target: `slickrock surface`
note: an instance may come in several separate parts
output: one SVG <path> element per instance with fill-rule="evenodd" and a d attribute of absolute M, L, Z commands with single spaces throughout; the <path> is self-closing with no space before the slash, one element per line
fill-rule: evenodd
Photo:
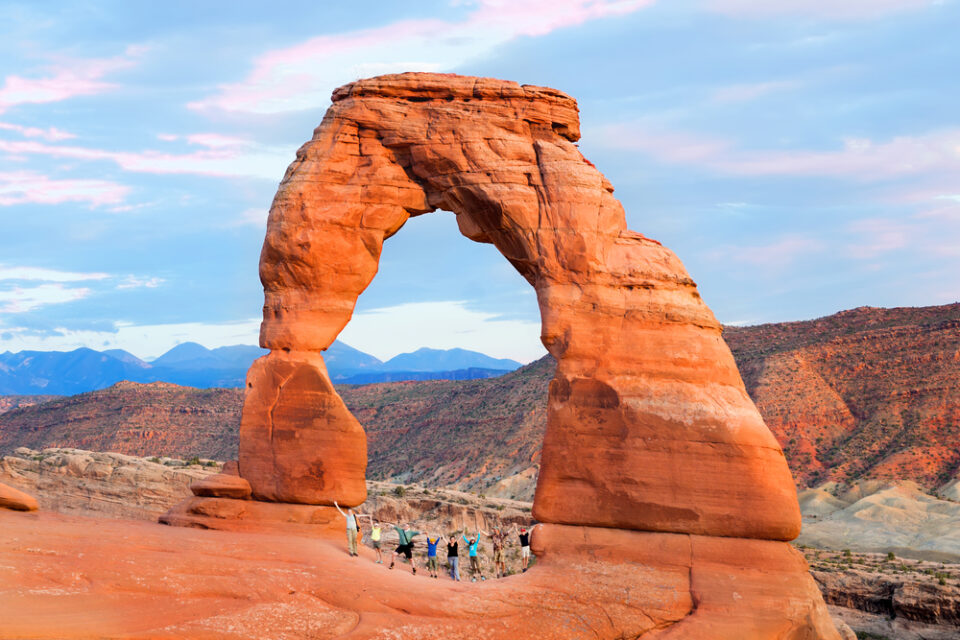
<path fill-rule="evenodd" d="M 340 535 L 333 539 L 200 530 L 121 520 L 84 518 L 45 512 L 30 514 L 2 511 L 0 518 L 5 544 L 0 546 L 0 637 L 85 638 L 306 639 L 341 638 L 548 639 L 611 638 L 745 640 L 756 638 L 837 638 L 828 622 L 825 605 L 796 581 L 792 574 L 806 567 L 800 555 L 778 542 L 552 526 L 543 536 L 560 536 L 565 553 L 550 553 L 560 542 L 533 542 L 541 557 L 529 573 L 483 583 L 457 583 L 411 575 L 406 565 L 392 571 L 373 563 L 372 551 L 363 547 L 360 558 L 350 558 Z M 807 628 L 806 636 L 791 635 L 789 629 Z M 603 563 L 582 554 L 599 554 Z"/>
<path fill-rule="evenodd" d="M 217 471 L 218 465 L 206 467 L 186 465 L 183 461 L 164 458 L 156 462 L 127 455 L 54 448 L 39 451 L 20 447 L 13 455 L 0 458 L 0 482 L 36 496 L 42 509 L 80 515 L 98 514 L 109 517 L 118 517 L 153 521 L 172 506 L 190 495 L 189 485 Z"/>
<path fill-rule="evenodd" d="M 35 498 L 13 487 L 0 483 L 0 509 L 6 509 L 18 511 L 36 511 L 38 508 L 38 504 Z"/>
<path fill-rule="evenodd" d="M 613 187 L 573 144 L 580 137 L 576 101 L 558 91 L 497 80 L 433 74 L 403 74 L 358 81 L 334 91 L 333 105 L 287 171 L 271 208 L 259 270 L 266 295 L 260 345 L 273 351 L 250 369 L 240 436 L 239 467 L 257 498 L 285 502 L 357 504 L 363 500 L 366 444 L 363 431 L 330 384 L 321 356 L 350 319 L 357 298 L 375 276 L 383 242 L 399 230 L 409 217 L 442 209 L 455 212 L 461 233 L 474 240 L 493 244 L 537 291 L 543 323 L 542 341 L 559 364 L 549 391 L 547 425 L 533 514 L 545 522 L 787 540 L 798 534 L 800 519 L 792 482 L 782 452 L 747 395 L 719 325 L 676 256 L 657 242 L 627 229 L 622 205 L 612 196 Z"/>

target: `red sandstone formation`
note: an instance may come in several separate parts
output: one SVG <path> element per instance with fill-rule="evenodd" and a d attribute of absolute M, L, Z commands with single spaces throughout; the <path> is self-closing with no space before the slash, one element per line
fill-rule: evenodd
<path fill-rule="evenodd" d="M 489 79 L 429 74 L 401 74 L 357 82 L 338 89 L 324 120 L 287 170 L 271 209 L 259 268 L 266 296 L 260 344 L 272 351 L 250 367 L 240 432 L 239 475 L 250 483 L 254 500 L 197 496 L 163 516 L 167 523 L 222 529 L 293 526 L 330 534 L 342 524 L 329 506 L 334 500 L 354 507 L 365 500 L 365 433 L 332 386 L 321 355 L 350 320 L 357 298 L 375 276 L 383 243 L 412 216 L 443 209 L 454 212 L 463 235 L 495 246 L 537 291 L 542 320 L 542 341 L 559 364 L 549 388 L 547 425 L 533 515 L 544 523 L 532 545 L 540 560 L 527 588 L 546 590 L 539 604 L 567 593 L 588 604 L 601 637 L 693 638 L 837 638 L 803 560 L 784 543 L 799 533 L 799 510 L 784 455 L 747 395 L 720 327 L 676 256 L 657 242 L 629 230 L 612 186 L 573 144 L 580 137 L 576 101 L 555 90 Z M 482 634 L 494 637 L 573 637 L 567 614 L 508 633 L 485 620 Z M 432 623 L 431 633 L 443 635 L 443 622 Z M 592 609 L 604 602 L 604 616 Z"/>
<path fill-rule="evenodd" d="M 252 491 L 248 481 L 242 478 L 228 473 L 221 473 L 208 476 L 194 483 L 190 487 L 193 494 L 200 497 L 209 497 L 228 498 L 245 500 L 251 497 Z"/>
<path fill-rule="evenodd" d="M 35 498 L 19 490 L 4 484 L 0 483 L 0 509 L 7 509 L 19 511 L 36 511 L 38 508 L 38 504 Z"/>
<path fill-rule="evenodd" d="M 550 390 L 548 421 L 534 515 L 546 522 L 788 540 L 799 531 L 799 512 L 783 454 L 747 396 L 719 326 L 677 257 L 659 244 L 627 229 L 623 211 L 609 182 L 580 153 L 576 101 L 555 90 L 488 79 L 406 73 L 357 82 L 338 89 L 323 122 L 287 171 L 272 207 L 260 265 L 265 297 L 261 344 L 273 351 L 251 369 L 240 436 L 240 470 L 258 498 L 292 502 L 357 504 L 363 500 L 364 434 L 331 386 L 320 356 L 350 319 L 357 298 L 376 273 L 383 241 L 398 231 L 409 217 L 441 209 L 453 211 L 466 237 L 494 244 L 537 291 L 543 322 L 542 341 L 560 364 Z"/>

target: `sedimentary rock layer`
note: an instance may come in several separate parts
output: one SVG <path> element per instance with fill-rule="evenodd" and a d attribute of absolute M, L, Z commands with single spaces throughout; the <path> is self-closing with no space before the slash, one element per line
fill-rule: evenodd
<path fill-rule="evenodd" d="M 349 320 L 358 296 L 375 276 L 383 243 L 412 216 L 441 209 L 455 213 L 461 233 L 474 240 L 493 244 L 536 290 L 542 317 L 542 342 L 559 363 L 549 394 L 548 420 L 534 514 L 546 522 L 737 537 L 791 539 L 799 530 L 799 511 L 783 454 L 748 397 L 719 327 L 678 258 L 658 243 L 628 229 L 610 183 L 578 150 L 579 126 L 576 101 L 558 91 L 496 80 L 432 74 L 405 74 L 360 81 L 338 89 L 320 126 L 289 168 L 272 205 L 259 268 L 266 296 L 260 344 L 274 352 L 251 368 L 241 429 L 240 474 L 251 482 L 254 495 L 271 500 L 324 504 L 336 498 L 349 505 L 363 500 L 363 434 L 331 386 L 319 353 L 330 345 Z M 319 409 L 309 417 L 299 408 L 304 400 Z"/>

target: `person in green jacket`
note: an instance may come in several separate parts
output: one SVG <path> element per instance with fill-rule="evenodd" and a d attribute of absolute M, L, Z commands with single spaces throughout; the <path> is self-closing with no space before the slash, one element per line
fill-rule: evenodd
<path fill-rule="evenodd" d="M 393 569 L 397 556 L 404 556 L 410 563 L 412 568 L 412 572 L 415 576 L 417 570 L 415 561 L 413 555 L 413 538 L 420 533 L 419 531 L 404 529 L 395 524 L 393 526 L 398 535 L 398 545 L 392 554 L 391 563 L 388 569 Z"/>

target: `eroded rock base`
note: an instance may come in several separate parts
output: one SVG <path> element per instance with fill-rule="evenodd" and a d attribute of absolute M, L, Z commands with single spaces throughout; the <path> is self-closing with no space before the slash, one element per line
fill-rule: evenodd
<path fill-rule="evenodd" d="M 282 532 L 291 550 L 302 544 L 304 535 L 323 539 L 321 557 L 316 547 L 304 560 L 310 586 L 297 587 L 357 620 L 348 638 L 380 638 L 400 628 L 408 638 L 633 638 L 698 640 L 805 639 L 840 639 L 802 555 L 783 542 L 542 524 L 533 531 L 534 567 L 525 574 L 480 583 L 456 582 L 412 576 L 406 564 L 392 571 L 344 555 L 343 520 L 333 508 L 197 497 L 184 501 L 161 519 L 168 524 L 221 530 L 207 534 L 248 541 Z M 463 566 L 460 573 L 469 581 L 469 572 Z M 290 605 L 293 611 L 307 605 Z"/>
<path fill-rule="evenodd" d="M 193 496 L 182 501 L 159 518 L 159 523 L 174 526 L 240 532 L 273 532 L 312 537 L 318 536 L 329 537 L 335 534 L 343 535 L 344 521 L 334 507 L 270 502 L 219 497 Z"/>

